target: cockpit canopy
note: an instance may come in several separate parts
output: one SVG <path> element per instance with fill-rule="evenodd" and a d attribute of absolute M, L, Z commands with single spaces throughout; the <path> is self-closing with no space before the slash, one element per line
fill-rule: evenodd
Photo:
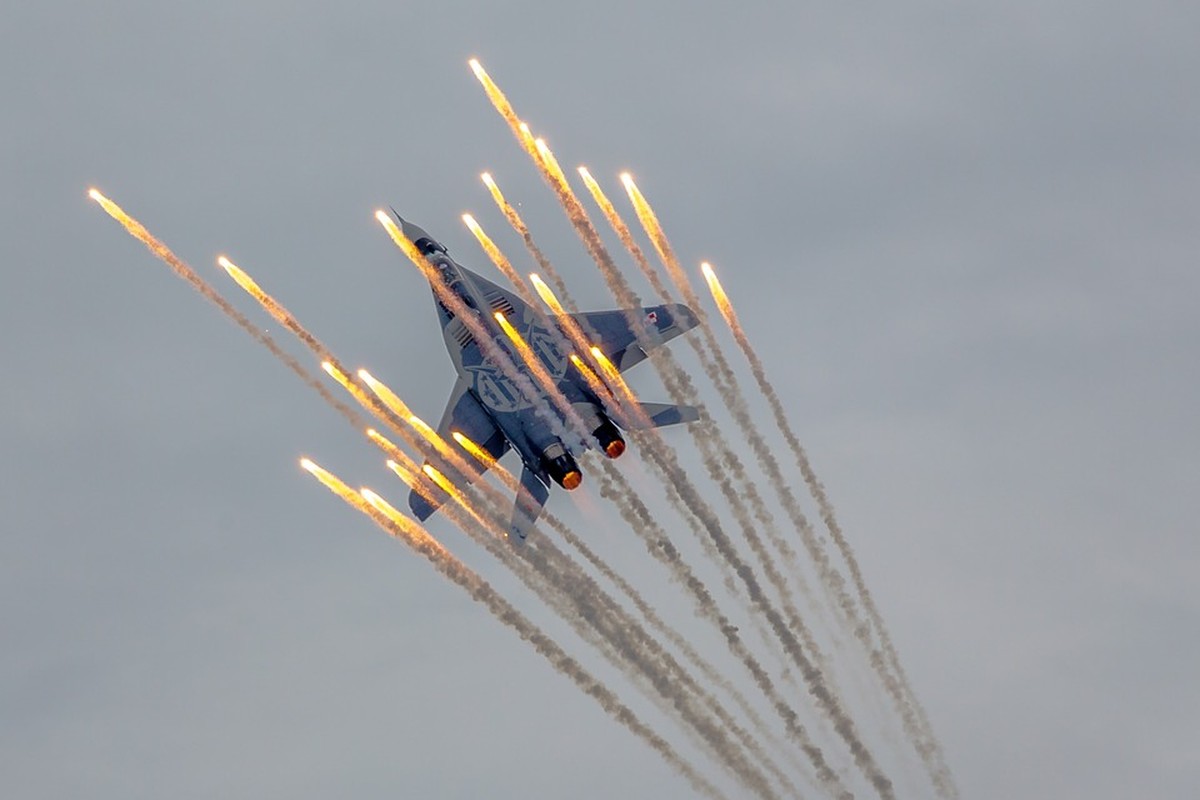
<path fill-rule="evenodd" d="M 444 254 L 447 252 L 445 247 L 431 238 L 427 237 L 421 237 L 413 243 L 419 249 L 421 253 L 428 256 L 436 252 Z"/>

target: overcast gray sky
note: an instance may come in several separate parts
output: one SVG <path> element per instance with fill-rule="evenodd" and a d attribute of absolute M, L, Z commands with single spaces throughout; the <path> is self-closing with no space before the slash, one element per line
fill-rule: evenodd
<path fill-rule="evenodd" d="M 687 785 L 478 606 L 321 489 L 295 466 L 300 453 L 402 498 L 369 449 L 321 401 L 84 198 L 98 184 L 249 313 L 256 312 L 213 264 L 225 252 L 280 298 L 349 363 L 369 365 L 426 418 L 437 419 L 452 379 L 427 290 L 370 216 L 389 202 L 443 239 L 466 264 L 491 270 L 457 217 L 470 209 L 523 269 L 522 252 L 477 178 L 490 168 L 587 308 L 612 303 L 561 213 L 465 66 L 475 54 L 568 168 L 585 162 L 616 198 L 618 171 L 633 169 L 687 266 L 715 262 L 826 484 L 966 798 L 1193 798 L 1200 783 L 1200 539 L 1198 535 L 1200 159 L 1200 10 L 1192 3 L 1021 2 L 1007 3 L 566 4 L 68 3 L 8 3 L 0 14 L 0 347 L 0 793 L 7 797 L 653 797 L 685 795 Z M 551 504 L 691 632 L 686 606 L 607 510 L 600 525 L 558 493 Z M 650 708 L 581 647 L 571 646 L 640 709 Z M 910 761 L 896 776 L 907 797 L 920 792 Z M 518 591 L 517 601 L 557 633 L 550 615 Z M 462 547 L 470 562 L 512 588 L 479 554 Z M 458 535 L 441 519 L 431 529 L 454 546 Z M 636 377 L 646 395 L 664 397 L 649 374 Z"/>

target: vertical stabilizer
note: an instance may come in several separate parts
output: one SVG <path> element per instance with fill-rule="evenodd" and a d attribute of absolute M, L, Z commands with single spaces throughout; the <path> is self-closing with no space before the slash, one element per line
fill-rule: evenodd
<path fill-rule="evenodd" d="M 510 535 L 523 542 L 531 531 L 549 495 L 548 488 L 534 472 L 525 467 L 522 472 L 520 485 L 516 499 L 510 529 Z"/>

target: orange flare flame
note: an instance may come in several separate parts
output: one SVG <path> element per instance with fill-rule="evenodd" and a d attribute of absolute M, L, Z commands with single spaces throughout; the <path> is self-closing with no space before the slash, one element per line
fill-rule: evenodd
<path fill-rule="evenodd" d="M 502 531 L 499 531 L 484 518 L 474 507 L 469 498 L 443 474 L 431 465 L 427 464 L 422 467 L 422 471 L 443 491 L 453 499 L 455 503 L 465 510 L 470 517 L 479 525 L 494 535 L 504 535 Z"/>
<path fill-rule="evenodd" d="M 530 303 L 531 299 L 527 289 L 509 260 L 470 214 L 463 214 L 462 219 L 492 262 L 518 290 L 523 299 Z"/>
<path fill-rule="evenodd" d="M 701 271 L 715 302 L 722 315 L 731 328 L 738 327 L 736 323 L 736 316 L 733 312 L 731 303 L 709 262 L 701 262 Z"/>
<path fill-rule="evenodd" d="M 484 466 L 488 468 L 494 467 L 497 463 L 496 459 L 465 435 L 458 431 L 451 431 L 452 438 L 465 450 L 480 462 Z"/>
<path fill-rule="evenodd" d="M 517 491 L 518 483 L 515 477 L 510 472 L 500 465 L 494 457 L 464 434 L 458 431 L 452 431 L 451 436 L 462 448 L 476 459 L 486 469 L 491 469 L 493 474 L 497 476 L 505 487 L 511 491 Z"/>
<path fill-rule="evenodd" d="M 618 370 L 598 346 L 591 346 L 590 351 L 594 360 L 599 366 L 603 375 L 610 384 L 616 387 L 622 396 L 635 400 L 634 396 Z"/>
<path fill-rule="evenodd" d="M 360 369 L 357 374 L 386 407 L 403 420 L 411 415 L 411 411 L 403 401 L 385 384 L 375 378 L 365 369 Z"/>
<path fill-rule="evenodd" d="M 546 305 L 557 315 L 565 315 L 565 311 L 558 299 L 550 288 L 537 273 L 530 273 L 530 281 L 539 296 Z"/>

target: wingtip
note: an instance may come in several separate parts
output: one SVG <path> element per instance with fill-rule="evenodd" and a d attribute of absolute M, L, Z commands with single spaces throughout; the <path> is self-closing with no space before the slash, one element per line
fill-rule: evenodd
<path fill-rule="evenodd" d="M 695 328 L 699 323 L 699 316 L 688 306 L 681 303 L 675 303 L 672 309 L 673 315 L 675 318 L 675 323 L 681 330 L 686 331 Z"/>
<path fill-rule="evenodd" d="M 409 497 L 409 508 L 417 519 L 422 522 L 426 521 L 438 509 L 415 491 L 411 491 Z"/>

